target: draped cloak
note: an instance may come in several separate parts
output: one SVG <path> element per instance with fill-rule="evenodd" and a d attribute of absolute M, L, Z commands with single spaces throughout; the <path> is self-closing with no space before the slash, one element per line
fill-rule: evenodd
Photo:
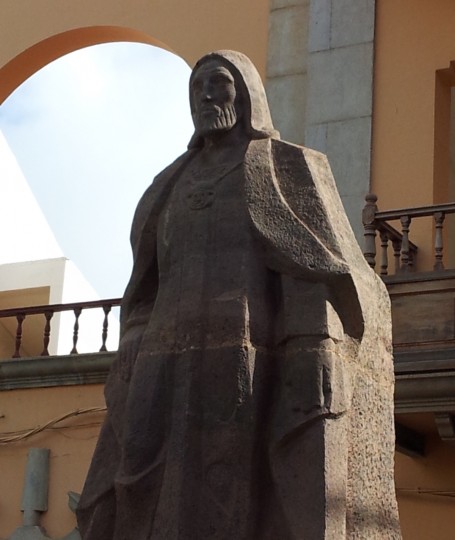
<path fill-rule="evenodd" d="M 131 236 L 134 260 L 133 272 L 122 302 L 120 347 L 105 388 L 108 411 L 80 502 L 78 518 L 83 540 L 234 539 L 239 540 L 300 538 L 292 521 L 298 510 L 280 496 L 280 477 L 275 473 L 282 445 L 290 445 L 317 419 L 342 417 L 354 409 L 357 416 L 349 421 L 352 429 L 374 397 L 387 393 L 381 429 L 393 431 L 391 396 L 386 383 L 393 380 L 390 346 L 390 323 L 374 314 L 391 309 L 383 285 L 366 264 L 347 221 L 326 158 L 322 154 L 269 137 L 250 141 L 243 159 L 215 186 L 208 185 L 199 199 L 191 199 L 197 191 L 187 177 L 198 148 L 190 149 L 157 177 L 141 199 L 134 218 Z M 390 501 L 394 475 L 383 472 L 380 483 L 364 483 L 363 491 Z M 373 373 L 374 382 L 358 401 L 354 395 L 364 373 Z M 372 434 L 362 423 L 355 438 L 369 444 L 383 434 Z M 393 441 L 386 444 L 381 464 L 393 470 Z M 354 485 L 358 464 L 348 459 L 346 475 Z M 385 520 L 394 519 L 395 505 L 384 503 Z M 350 501 L 351 512 L 356 510 L 356 501 Z"/>

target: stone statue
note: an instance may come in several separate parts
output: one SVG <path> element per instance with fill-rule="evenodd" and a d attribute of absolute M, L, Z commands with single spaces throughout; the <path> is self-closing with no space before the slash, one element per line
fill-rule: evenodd
<path fill-rule="evenodd" d="M 320 153 L 281 141 L 272 124 L 263 86 L 251 61 L 240 52 L 220 51 L 205 55 L 194 67 L 190 81 L 190 99 L 195 131 L 187 152 L 157 176 L 138 204 L 131 235 L 135 266 L 122 301 L 120 348 L 106 385 L 107 413 L 78 509 L 79 525 L 83 540 L 245 540 L 400 539 L 393 479 L 393 377 L 389 298 L 382 283 L 366 264 L 345 216 L 326 158 Z"/>

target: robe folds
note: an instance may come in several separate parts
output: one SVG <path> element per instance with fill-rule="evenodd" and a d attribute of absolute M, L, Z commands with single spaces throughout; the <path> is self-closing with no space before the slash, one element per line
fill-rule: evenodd
<path fill-rule="evenodd" d="M 390 346 L 391 323 L 375 319 L 375 312 L 390 310 L 388 296 L 382 283 L 366 264 L 347 221 L 326 158 L 320 153 L 274 139 L 251 140 L 241 163 L 233 163 L 222 178 L 204 178 L 199 184 L 190 167 L 198 150 L 189 150 L 155 178 L 139 203 L 132 226 L 133 271 L 121 305 L 121 344 L 104 389 L 108 410 L 78 509 L 79 526 L 84 540 L 203 540 L 207 538 L 245 540 L 324 538 L 316 532 L 305 535 L 313 511 L 328 505 L 325 479 L 332 462 L 345 502 L 337 509 L 346 528 L 355 537 L 355 516 L 363 502 L 349 496 L 350 487 L 361 482 L 363 493 L 374 499 L 389 498 L 394 476 L 359 480 L 364 450 L 380 438 L 381 430 L 393 430 L 393 408 L 387 404 L 377 425 L 368 427 L 361 417 L 374 407 L 375 398 L 390 393 L 393 371 Z M 385 448 L 381 461 L 393 472 L 393 445 Z M 339 453 L 332 455 L 327 440 L 339 437 Z M 353 446 L 359 449 L 359 460 L 351 456 Z M 308 483 L 322 485 L 310 492 Z M 384 513 L 396 506 L 384 504 Z M 393 403 L 387 396 L 380 403 Z"/>

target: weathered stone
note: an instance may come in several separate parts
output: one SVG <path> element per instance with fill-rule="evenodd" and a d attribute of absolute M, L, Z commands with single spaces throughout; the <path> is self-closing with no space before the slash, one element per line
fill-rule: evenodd
<path fill-rule="evenodd" d="M 313 52 L 330 49 L 331 45 L 331 26 L 332 0 L 311 0 L 309 14 L 309 30 L 308 51 Z"/>
<path fill-rule="evenodd" d="M 308 5 L 301 5 L 270 12 L 269 27 L 269 47 L 267 65 L 267 73 L 268 77 L 304 73 L 306 69 L 307 57 L 305 53 L 308 36 Z"/>
<path fill-rule="evenodd" d="M 273 10 L 286 8 L 294 6 L 306 6 L 308 5 L 310 0 L 270 0 L 270 10 L 273 11 Z"/>
<path fill-rule="evenodd" d="M 9 540 L 52 540 L 47 536 L 42 528 L 38 526 L 22 526 L 15 531 L 11 536 Z"/>
<path fill-rule="evenodd" d="M 327 147 L 328 123 L 323 123 L 321 124 L 315 124 L 307 126 L 305 130 L 305 145 L 306 145 L 316 150 L 327 154 Z"/>
<path fill-rule="evenodd" d="M 369 42 L 373 42 L 374 36 L 375 6 L 375 0 L 332 0 L 331 29 L 331 47 L 342 47 L 350 45 Z"/>
<path fill-rule="evenodd" d="M 370 115 L 372 104 L 372 85 L 371 78 L 366 78 L 371 72 L 373 53 L 373 47 L 371 43 L 357 45 L 313 53 L 310 55 L 308 71 L 309 79 L 307 113 L 307 120 L 309 124 L 317 124 L 325 122 L 343 120 Z"/>
<path fill-rule="evenodd" d="M 107 415 L 77 511 L 83 540 L 343 540 L 400 539 L 393 480 L 394 443 L 390 303 L 384 285 L 367 265 L 350 229 L 325 155 L 280 140 L 273 127 L 259 74 L 243 54 L 219 50 L 200 59 L 190 78 L 190 102 L 196 130 L 187 152 L 156 178 L 139 203 L 131 232 L 135 266 L 122 303 L 120 347 L 106 386 Z"/>
<path fill-rule="evenodd" d="M 365 180 L 363 177 L 363 172 L 370 169 L 371 151 L 371 116 L 361 117 L 348 120 L 336 122 L 332 122 L 328 124 L 327 142 L 330 150 L 327 154 L 333 169 L 337 171 L 337 177 L 336 181 L 338 190 L 341 196 L 346 194 L 351 196 L 355 195 L 360 197 L 357 204 L 360 209 L 366 191 L 368 191 L 369 185 L 365 185 Z"/>
<path fill-rule="evenodd" d="M 299 74 L 297 75 L 292 75 L 269 78 L 267 82 L 267 94 L 274 124 L 280 133 L 285 139 L 297 144 L 304 144 L 305 106 L 306 74 Z"/>
<path fill-rule="evenodd" d="M 328 155 L 343 202 L 347 203 L 348 217 L 358 239 L 362 238 L 363 230 L 359 218 L 362 197 L 369 191 L 371 133 L 362 128 L 362 135 L 357 124 L 367 121 L 371 123 L 373 102 L 372 98 L 373 78 L 373 46 L 375 7 L 375 0 L 311 0 L 309 15 L 309 26 L 306 107 L 305 145 L 317 148 Z M 354 127 L 353 133 L 356 139 L 359 134 L 358 141 L 347 141 L 350 127 Z M 337 128 L 344 122 L 353 122 L 347 129 Z M 362 150 L 368 146 L 368 153 Z M 348 152 L 344 152 L 345 147 L 349 148 Z M 359 141 L 361 146 L 357 152 Z"/>
<path fill-rule="evenodd" d="M 327 155 L 334 171 L 337 171 L 337 186 L 347 214 L 350 218 L 351 224 L 356 233 L 359 244 L 363 239 L 363 229 L 359 210 L 362 206 L 365 194 L 370 189 L 368 178 L 364 173 L 370 169 L 371 149 L 371 116 L 343 121 L 327 123 Z"/>
<path fill-rule="evenodd" d="M 360 245 L 364 241 L 363 232 L 363 226 L 361 216 L 358 211 L 359 207 L 359 194 L 352 195 L 346 194 L 344 195 L 340 195 L 341 200 L 346 213 L 350 218 L 350 222 L 357 240 Z"/>

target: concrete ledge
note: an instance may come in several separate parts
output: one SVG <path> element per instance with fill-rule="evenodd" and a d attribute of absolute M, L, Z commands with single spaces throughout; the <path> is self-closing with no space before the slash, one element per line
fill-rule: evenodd
<path fill-rule="evenodd" d="M 395 386 L 395 413 L 401 413 L 440 412 L 444 413 L 455 411 L 455 369 L 451 370 L 404 374 L 397 374 Z"/>
<path fill-rule="evenodd" d="M 423 354 L 427 354 L 429 360 L 433 360 L 434 356 L 427 351 L 442 351 L 455 349 L 455 314 L 454 310 L 455 298 L 455 274 L 453 270 L 433 272 L 415 272 L 403 273 L 384 279 L 391 299 L 394 348 L 399 355 L 406 351 L 410 352 L 420 350 Z"/>
<path fill-rule="evenodd" d="M 455 349 L 431 351 L 402 352 L 396 354 L 395 413 L 430 412 L 448 412 L 455 411 Z M 74 385 L 103 384 L 115 356 L 115 352 L 32 358 L 0 361 L 0 390 L 7 390 Z"/>
<path fill-rule="evenodd" d="M 451 348 L 404 350 L 395 349 L 394 355 L 395 359 L 395 413 L 432 412 L 455 412 L 455 348 Z"/>
<path fill-rule="evenodd" d="M 399 273 L 381 277 L 386 285 L 390 285 L 423 282 L 433 282 L 454 279 L 455 277 L 455 269 L 444 269 L 446 270 L 417 272 Z"/>
<path fill-rule="evenodd" d="M 410 350 L 394 348 L 395 375 L 428 372 L 450 370 L 455 372 L 455 348 L 451 347 L 445 348 L 438 348 Z"/>
<path fill-rule="evenodd" d="M 102 353 L 95 353 L 72 355 L 28 358 L 24 359 L 0 360 L 0 390 L 9 390 L 31 388 L 105 383 L 110 366 L 115 356 L 115 352 L 104 352 Z"/>

